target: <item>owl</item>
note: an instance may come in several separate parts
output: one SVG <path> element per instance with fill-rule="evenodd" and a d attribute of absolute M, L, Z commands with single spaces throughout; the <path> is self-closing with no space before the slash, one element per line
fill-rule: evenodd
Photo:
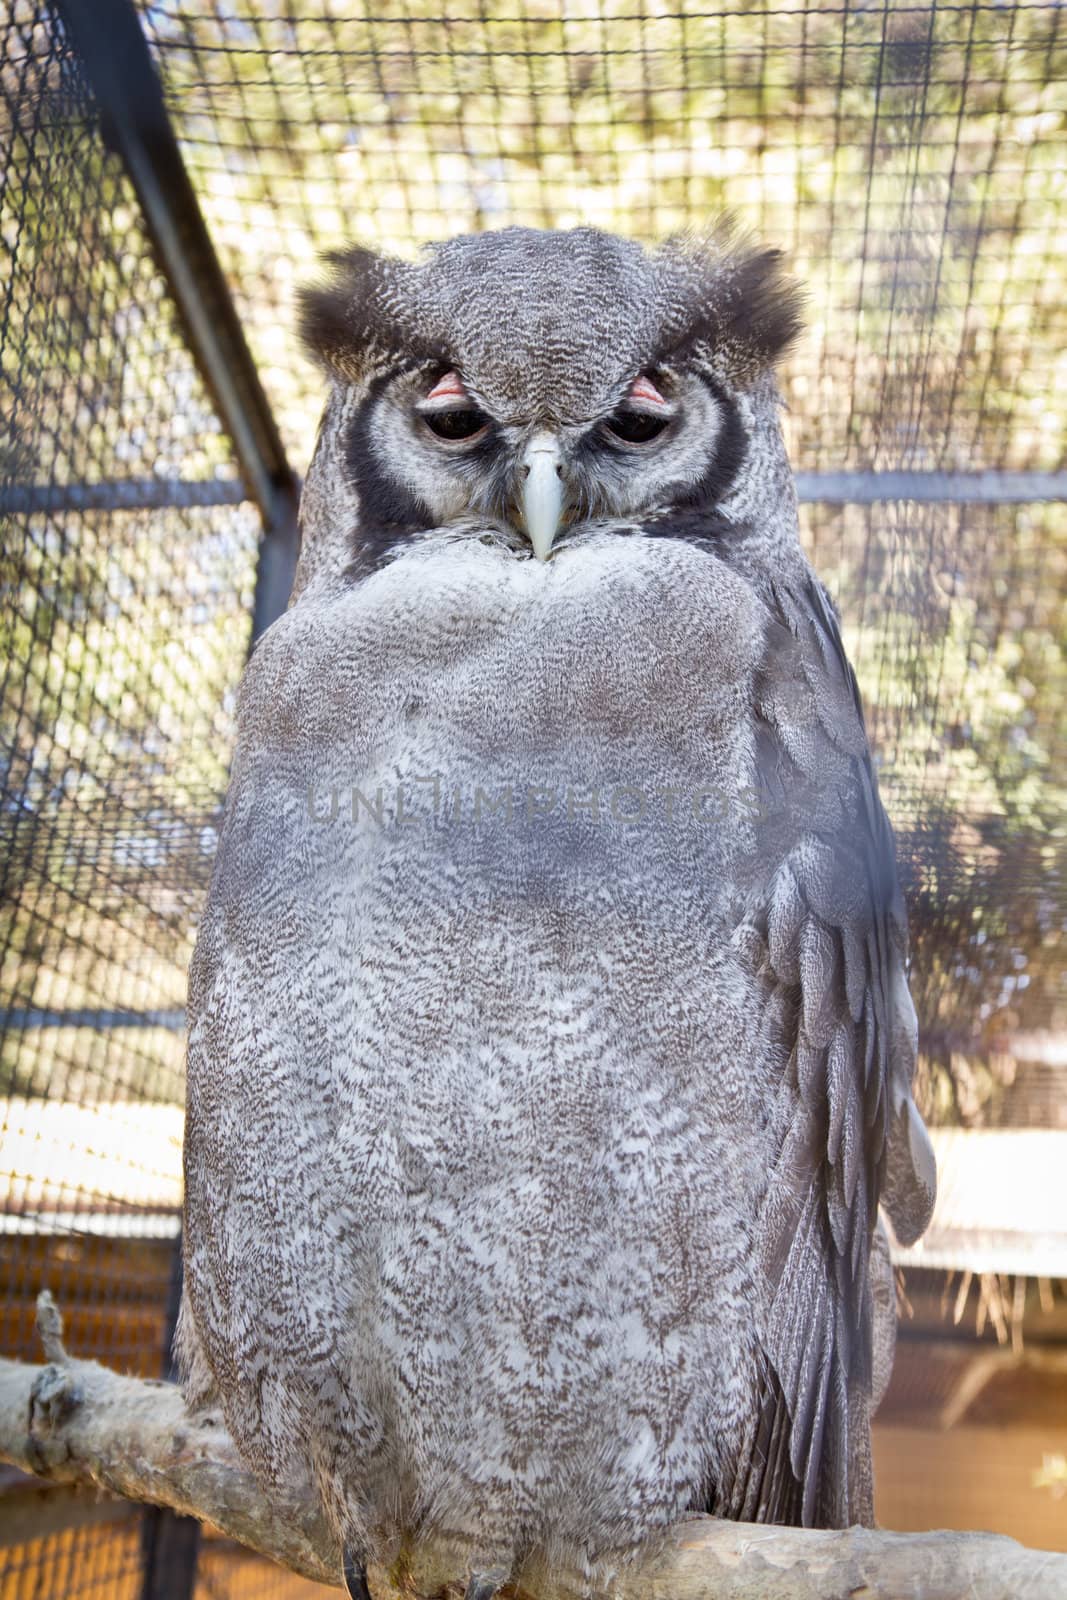
<path fill-rule="evenodd" d="M 302 299 L 302 336 L 332 385 L 302 500 L 302 550 L 290 607 L 258 643 L 242 681 L 231 786 L 190 977 L 184 1293 L 178 1344 L 190 1402 L 220 1404 L 238 1449 L 268 1492 L 316 1496 L 337 1536 L 350 1595 L 368 1597 L 367 1571 L 438 1530 L 463 1540 L 469 1600 L 488 1600 L 532 1555 L 594 1573 L 644 1550 L 686 1513 L 825 1527 L 872 1520 L 870 1420 L 892 1343 L 893 1294 L 878 1206 L 907 1243 L 927 1225 L 936 1186 L 931 1146 L 911 1094 L 917 1035 L 892 835 L 877 792 L 858 693 L 832 605 L 802 554 L 773 368 L 800 330 L 799 298 L 776 254 L 722 226 L 649 249 L 591 228 L 548 233 L 519 227 L 441 242 L 410 263 L 353 248 Z"/>

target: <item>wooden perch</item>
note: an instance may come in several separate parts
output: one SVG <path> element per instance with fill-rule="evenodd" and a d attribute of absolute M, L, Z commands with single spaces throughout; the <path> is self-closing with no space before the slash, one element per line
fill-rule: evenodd
<path fill-rule="evenodd" d="M 62 1482 L 94 1486 L 129 1499 L 159 1505 L 208 1521 L 237 1540 L 307 1578 L 340 1587 L 340 1553 L 317 1508 L 306 1501 L 267 1500 L 242 1464 L 218 1414 L 189 1414 L 175 1385 L 120 1376 L 95 1363 L 71 1359 L 63 1348 L 61 1319 L 49 1294 L 38 1299 L 38 1326 L 48 1366 L 0 1360 L 0 1457 L 23 1469 Z M 939 1600 L 1067 1600 L 1067 1556 L 1026 1549 L 1010 1539 L 987 1534 L 944 1532 L 904 1534 L 856 1528 L 840 1531 L 781 1528 L 695 1518 L 676 1525 L 659 1548 L 637 1565 L 621 1567 L 611 1581 L 591 1592 L 578 1573 L 525 1569 L 514 1600 L 725 1600 Z M 467 1569 L 465 1549 L 442 1535 L 405 1551 L 389 1571 L 372 1568 L 369 1576 L 376 1600 L 449 1600 L 462 1594 Z"/>

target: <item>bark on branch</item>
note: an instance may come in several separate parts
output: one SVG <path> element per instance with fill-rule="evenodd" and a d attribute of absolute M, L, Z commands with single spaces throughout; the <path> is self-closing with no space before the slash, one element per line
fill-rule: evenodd
<path fill-rule="evenodd" d="M 135 1501 L 157 1504 L 208 1521 L 251 1548 L 314 1580 L 340 1587 L 340 1554 L 317 1508 L 307 1502 L 267 1500 L 244 1468 L 218 1414 L 189 1414 L 175 1385 L 113 1374 L 95 1362 L 73 1360 L 64 1352 L 60 1315 L 47 1293 L 38 1301 L 38 1322 L 47 1366 L 0 1360 L 0 1457 L 26 1470 L 65 1483 L 92 1485 Z M 1067 1600 L 1067 1556 L 1026 1549 L 1007 1537 L 972 1533 L 901 1534 L 855 1528 L 838 1532 L 768 1527 L 695 1518 L 676 1525 L 660 1548 L 637 1565 L 623 1567 L 593 1597 L 579 1574 L 525 1570 L 515 1600 L 725 1600 L 928 1600 Z M 461 1544 L 442 1536 L 405 1551 L 389 1571 L 370 1569 L 374 1595 L 383 1600 L 447 1600 L 464 1592 L 468 1555 Z"/>

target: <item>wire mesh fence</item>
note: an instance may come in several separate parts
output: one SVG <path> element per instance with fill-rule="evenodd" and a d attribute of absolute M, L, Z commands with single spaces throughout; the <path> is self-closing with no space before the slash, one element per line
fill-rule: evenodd
<path fill-rule="evenodd" d="M 323 248 L 357 240 L 403 254 L 446 234 L 520 222 L 553 227 L 589 222 L 647 239 L 708 222 L 727 208 L 785 252 L 809 291 L 808 331 L 784 376 L 791 454 L 801 476 L 806 544 L 839 602 L 865 697 L 909 894 L 928 1096 L 935 1119 L 1065 1126 L 1064 878 L 1067 693 L 1067 312 L 1058 267 L 1067 249 L 1067 43 L 1060 4 L 743 4 L 693 9 L 676 0 L 387 1 L 372 8 L 323 0 L 143 0 L 138 9 L 177 136 L 293 464 L 307 465 L 321 402 L 320 378 L 295 350 L 291 297 Z M 41 0 L 0 0 L 0 454 L 2 694 L 0 698 L 0 1005 L 0 1265 L 5 1353 L 32 1356 L 32 1296 L 47 1281 L 64 1305 L 73 1350 L 151 1375 L 165 1362 L 180 1185 L 185 973 L 226 781 L 235 691 L 248 644 L 260 516 L 244 496 L 231 442 L 190 352 L 126 171 L 58 11 Z M 94 1528 L 0 1553 L 0 1595 L 82 1593 L 61 1565 L 76 1559 L 85 1594 L 141 1593 L 141 1542 L 128 1528 Z M 307 1590 L 210 1540 L 201 1557 L 196 1596 Z"/>
<path fill-rule="evenodd" d="M 375 6 L 164 3 L 143 8 L 176 124 L 273 398 L 298 461 L 306 461 L 316 410 L 291 341 L 290 293 L 321 247 L 354 237 L 402 252 L 440 235 L 517 223 L 556 227 L 590 223 L 646 238 L 700 225 L 727 208 L 785 251 L 810 292 L 809 331 L 788 376 L 794 465 L 802 471 L 886 468 L 1060 468 L 1064 431 L 1046 403 L 1067 343 L 1067 314 L 1049 266 L 1067 230 L 1058 140 L 1067 103 L 1067 38 L 1059 5 L 815 4 L 808 0 L 701 7 L 608 0 L 462 0 L 448 8 L 401 0 Z"/>
<path fill-rule="evenodd" d="M 1067 317 L 1055 264 L 1067 239 L 1062 143 L 1067 107 L 1067 44 L 1060 5 L 753 3 L 713 8 L 598 0 L 354 6 L 164 3 L 143 10 L 174 122 L 288 445 L 300 468 L 309 458 L 319 406 L 319 379 L 297 352 L 289 309 L 295 284 L 313 275 L 319 251 L 354 238 L 403 255 L 444 234 L 517 223 L 557 227 L 589 222 L 647 239 L 705 224 L 726 209 L 784 251 L 808 290 L 808 330 L 785 376 L 791 456 L 800 475 L 807 545 L 843 606 L 847 641 L 859 668 L 911 894 L 927 1060 L 939 1064 L 937 1096 L 945 1115 L 998 1116 L 1018 1060 L 1004 1039 L 1062 1028 L 1063 847 L 1065 556 L 1067 548 L 1064 381 Z M 1025 1118 L 1029 1099 L 1017 1089 L 1013 1115 Z"/>
<path fill-rule="evenodd" d="M 65 1529 L 4 1552 L 5 1562 L 3 1570 L 4 1592 L 16 1600 L 34 1600 L 38 1597 L 68 1595 L 74 1600 L 139 1600 L 141 1565 L 140 1541 L 136 1522 L 118 1526 L 112 1524 Z"/>
<path fill-rule="evenodd" d="M 196 482 L 232 472 L 229 449 L 180 338 L 121 166 L 107 151 L 76 65 L 56 28 L 19 7 L 0 35 L 0 62 L 7 114 L 2 226 L 9 258 L 3 320 L 3 831 L 4 1090 L 3 1227 L 11 1239 L 38 1226 L 100 1239 L 146 1235 L 180 1201 L 176 1161 L 181 1129 L 184 978 L 193 918 L 212 858 L 212 826 L 226 778 L 230 707 L 245 648 L 257 521 L 246 509 L 212 510 L 164 503 L 151 510 L 117 508 L 120 490 L 143 478 Z"/>
<path fill-rule="evenodd" d="M 233 696 L 247 647 L 259 517 L 248 505 L 198 506 L 197 495 L 220 484 L 241 500 L 230 447 L 181 335 L 122 163 L 103 140 L 98 111 L 55 15 L 20 3 L 0 14 L 0 219 L 5 265 L 0 274 L 0 455 L 2 696 L 0 700 L 0 956 L 3 972 L 0 1059 L 0 1265 L 4 1354 L 36 1359 L 33 1298 L 46 1283 L 63 1303 L 72 1350 L 153 1377 L 163 1369 L 180 1197 L 185 973 L 197 907 L 207 882 L 228 762 Z M 106 1527 L 0 1552 L 2 1593 L 108 1595 L 140 1593 L 140 1532 Z"/>

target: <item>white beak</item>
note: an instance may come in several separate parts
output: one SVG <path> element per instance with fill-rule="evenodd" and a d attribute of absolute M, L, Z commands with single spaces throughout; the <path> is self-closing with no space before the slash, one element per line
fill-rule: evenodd
<path fill-rule="evenodd" d="M 540 430 L 530 438 L 523 463 L 524 483 L 522 493 L 522 506 L 527 534 L 538 560 L 547 561 L 559 524 L 563 501 L 563 483 L 559 468 L 560 452 L 557 439 L 548 431 Z"/>

